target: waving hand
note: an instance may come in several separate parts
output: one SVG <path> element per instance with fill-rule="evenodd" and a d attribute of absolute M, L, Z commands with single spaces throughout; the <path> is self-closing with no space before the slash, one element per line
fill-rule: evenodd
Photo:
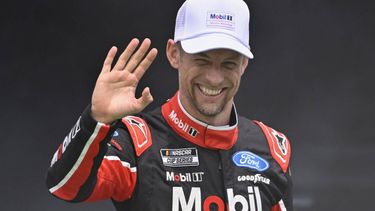
<path fill-rule="evenodd" d="M 104 123 L 110 123 L 122 117 L 140 112 L 149 104 L 153 101 L 153 98 L 148 87 L 144 88 L 141 97 L 136 98 L 135 93 L 138 83 L 144 74 L 156 57 L 157 53 L 157 49 L 153 48 L 149 50 L 151 43 L 150 39 L 145 39 L 137 50 L 136 49 L 139 43 L 139 39 L 133 39 L 128 45 L 124 51 L 119 57 L 118 61 L 112 69 L 112 64 L 117 51 L 117 47 L 112 47 L 109 51 L 106 58 L 101 72 L 97 80 L 92 97 L 92 105 L 91 109 L 93 118 L 98 121 Z"/>

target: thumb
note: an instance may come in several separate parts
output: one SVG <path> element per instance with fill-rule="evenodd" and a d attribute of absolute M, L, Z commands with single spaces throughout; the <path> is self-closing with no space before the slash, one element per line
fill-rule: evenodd
<path fill-rule="evenodd" d="M 142 110 L 153 101 L 153 98 L 150 92 L 150 91 L 149 87 L 147 87 L 142 91 L 142 95 L 138 100 L 138 102 L 141 108 L 141 110 Z"/>

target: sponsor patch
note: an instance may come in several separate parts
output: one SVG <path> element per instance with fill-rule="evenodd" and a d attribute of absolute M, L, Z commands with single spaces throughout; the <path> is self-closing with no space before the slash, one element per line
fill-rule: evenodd
<path fill-rule="evenodd" d="M 63 142 L 59 147 L 55 153 L 51 161 L 50 165 L 51 167 L 60 159 L 62 155 L 65 151 L 68 146 L 71 142 L 76 136 L 81 129 L 80 126 L 81 117 L 79 117 L 79 118 L 74 126 L 66 137 L 65 137 Z"/>
<path fill-rule="evenodd" d="M 232 159 L 235 165 L 239 167 L 254 169 L 262 172 L 263 171 L 267 170 L 269 167 L 269 163 L 265 160 L 259 156 L 251 152 L 247 151 L 238 151 L 240 152 L 236 152 L 232 157 Z"/>
<path fill-rule="evenodd" d="M 182 121 L 182 119 L 179 119 L 177 116 L 177 114 L 173 109 L 169 115 L 169 117 L 176 126 L 186 133 L 193 137 L 196 137 L 198 133 L 197 129 L 196 129 L 188 124 Z"/>
<path fill-rule="evenodd" d="M 216 28 L 221 28 L 233 31 L 235 30 L 235 17 L 233 14 L 222 12 L 208 12 L 207 14 L 206 23 L 207 27 Z"/>
<path fill-rule="evenodd" d="M 254 175 L 246 175 L 238 176 L 237 179 L 239 182 L 244 182 L 249 181 L 254 183 L 255 184 L 259 182 L 261 182 L 269 185 L 270 183 L 270 179 L 266 177 L 264 177 L 260 174 L 256 174 Z"/>
<path fill-rule="evenodd" d="M 178 211 L 182 210 L 187 211 L 193 210 L 197 211 L 204 210 L 210 210 L 211 205 L 215 205 L 216 209 L 214 210 L 238 210 L 238 207 L 242 207 L 241 210 L 252 211 L 262 211 L 262 196 L 258 186 L 247 186 L 247 193 L 236 193 L 233 188 L 226 188 L 226 200 L 223 200 L 220 196 L 214 195 L 210 195 L 206 196 L 202 195 L 201 191 L 201 187 L 191 187 L 190 192 L 185 196 L 186 188 L 184 191 L 183 187 L 173 187 L 172 194 L 172 211 Z"/>
<path fill-rule="evenodd" d="M 203 180 L 203 178 L 204 172 L 194 172 L 182 173 L 178 173 L 174 172 L 166 171 L 166 181 L 181 182 L 202 182 Z"/>
<path fill-rule="evenodd" d="M 164 166 L 175 167 L 195 166 L 199 166 L 199 162 L 197 149 L 195 148 L 180 148 L 178 149 L 160 149 L 160 152 L 163 163 Z"/>

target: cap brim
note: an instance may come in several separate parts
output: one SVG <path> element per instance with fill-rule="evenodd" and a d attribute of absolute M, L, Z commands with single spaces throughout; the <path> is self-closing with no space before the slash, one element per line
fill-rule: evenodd
<path fill-rule="evenodd" d="M 214 34 L 208 34 L 197 37 L 192 38 L 183 40 L 181 41 L 181 45 L 184 51 L 190 54 L 200 53 L 205 51 L 217 49 L 230 49 L 242 54 L 250 59 L 253 59 L 254 57 L 252 53 L 249 48 L 241 43 L 237 40 L 231 36 L 224 34 L 216 34 L 212 33 Z"/>

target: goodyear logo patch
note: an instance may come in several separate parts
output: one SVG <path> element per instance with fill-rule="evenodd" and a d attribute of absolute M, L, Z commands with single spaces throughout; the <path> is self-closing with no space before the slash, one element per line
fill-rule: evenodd
<path fill-rule="evenodd" d="M 197 166 L 199 166 L 199 162 L 197 149 L 195 148 L 180 148 L 178 149 L 160 149 L 160 152 L 163 163 L 164 166 L 175 167 Z"/>

